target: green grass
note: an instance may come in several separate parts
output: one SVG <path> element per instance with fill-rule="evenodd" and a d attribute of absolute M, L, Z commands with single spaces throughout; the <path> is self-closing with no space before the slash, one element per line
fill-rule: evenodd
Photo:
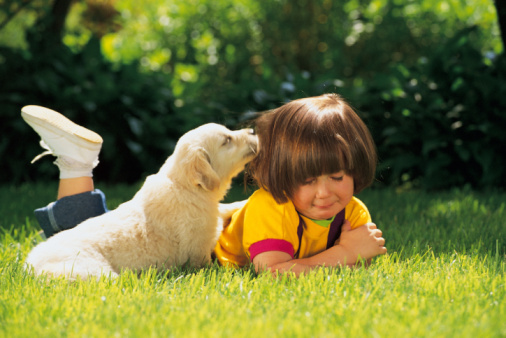
<path fill-rule="evenodd" d="M 234 270 L 214 266 L 201 270 L 179 269 L 167 272 L 145 271 L 138 276 L 128 272 L 116 280 L 80 281 L 71 283 L 61 279 L 36 278 L 23 270 L 22 263 L 28 252 L 38 240 L 38 227 L 31 210 L 52 201 L 57 186 L 31 184 L 18 187 L 0 187 L 0 228 L 5 229 L 0 236 L 0 337 L 118 336 L 241 337 L 273 336 L 278 337 L 330 337 L 339 336 L 362 337 L 506 337 L 505 267 L 506 239 L 506 194 L 498 192 L 480 193 L 467 190 L 458 190 L 434 193 L 415 191 L 398 193 L 393 190 L 369 190 L 359 196 L 369 207 L 374 220 L 384 232 L 390 254 L 374 260 L 370 268 L 348 269 L 321 269 L 307 276 L 275 279 L 268 275 L 256 276 L 250 269 Z M 138 186 L 101 186 L 108 196 L 110 208 L 131 197 Z M 230 199 L 242 198 L 242 191 L 235 189 Z"/>

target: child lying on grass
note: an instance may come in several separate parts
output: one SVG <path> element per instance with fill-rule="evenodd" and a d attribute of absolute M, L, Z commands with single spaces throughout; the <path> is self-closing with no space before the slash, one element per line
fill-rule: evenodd
<path fill-rule="evenodd" d="M 373 182 L 377 159 L 373 140 L 365 124 L 342 98 L 334 94 L 295 100 L 260 116 L 255 122 L 260 146 L 258 154 L 249 167 L 249 173 L 260 188 L 234 213 L 219 239 L 213 254 L 221 265 L 242 267 L 252 263 L 257 271 L 287 272 L 304 273 L 321 266 L 334 267 L 356 264 L 360 258 L 368 260 L 387 251 L 382 233 L 374 224 L 365 205 L 353 195 L 361 191 Z M 95 190 L 92 173 L 97 163 L 103 138 L 93 132 L 75 124 L 57 112 L 41 107 L 27 106 L 22 109 L 22 117 L 41 136 L 43 145 L 48 151 L 42 154 L 51 154 L 57 157 L 55 164 L 61 169 L 57 201 L 34 212 L 46 236 L 74 227 L 83 221 L 106 212 L 105 196 L 99 189 Z"/>

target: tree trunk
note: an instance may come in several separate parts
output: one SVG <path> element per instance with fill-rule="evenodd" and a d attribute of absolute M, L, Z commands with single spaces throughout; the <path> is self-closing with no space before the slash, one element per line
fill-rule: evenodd
<path fill-rule="evenodd" d="M 68 14 L 72 0 L 55 0 L 51 12 L 52 19 L 49 28 L 49 32 L 50 32 L 61 39 L 63 31 L 65 24 L 66 18 Z"/>
<path fill-rule="evenodd" d="M 499 26 L 500 27 L 501 37 L 503 45 L 503 53 L 506 53 L 506 1 L 504 0 L 494 0 L 495 5 L 497 13 Z"/>
<path fill-rule="evenodd" d="M 36 43 L 42 51 L 50 51 L 62 45 L 62 40 L 66 19 L 69 12 L 72 0 L 54 0 L 50 13 L 46 17 L 42 17 L 36 25 L 40 28 L 35 33 L 35 38 L 32 42 Z"/>

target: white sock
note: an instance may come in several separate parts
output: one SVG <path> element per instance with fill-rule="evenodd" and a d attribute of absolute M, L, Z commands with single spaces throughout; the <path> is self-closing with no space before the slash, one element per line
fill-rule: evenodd
<path fill-rule="evenodd" d="M 98 159 L 91 163 L 85 163 L 79 162 L 71 158 L 64 156 L 60 156 L 55 160 L 54 164 L 57 165 L 60 171 L 60 179 L 76 178 L 81 177 L 93 177 L 93 170 L 99 163 Z"/>

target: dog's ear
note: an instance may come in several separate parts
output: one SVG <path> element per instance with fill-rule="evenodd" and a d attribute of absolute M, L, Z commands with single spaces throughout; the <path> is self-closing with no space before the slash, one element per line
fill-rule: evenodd
<path fill-rule="evenodd" d="M 199 148 L 197 149 L 193 149 L 189 152 L 193 155 L 190 161 L 190 175 L 195 185 L 198 185 L 209 192 L 218 188 L 220 184 L 220 180 L 217 174 L 212 167 L 210 158 L 207 152 L 204 148 Z"/>

